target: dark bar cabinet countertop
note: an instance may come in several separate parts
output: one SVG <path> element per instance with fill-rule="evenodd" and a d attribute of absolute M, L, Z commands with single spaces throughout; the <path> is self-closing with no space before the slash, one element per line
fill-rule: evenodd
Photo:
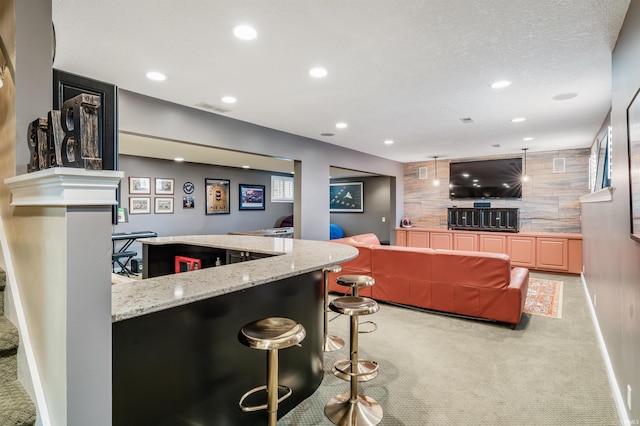
<path fill-rule="evenodd" d="M 282 403 L 278 411 L 280 417 L 313 394 L 322 381 L 323 373 L 322 331 L 323 321 L 323 267 L 338 264 L 356 257 L 359 252 L 354 247 L 330 242 L 242 235 L 203 235 L 143 239 L 144 279 L 112 285 L 113 354 L 113 425 L 256 425 L 265 423 L 265 411 L 245 413 L 238 408 L 238 400 L 249 389 L 266 383 L 266 353 L 242 346 L 237 337 L 242 326 L 260 318 L 278 316 L 291 318 L 304 326 L 308 334 L 300 346 L 280 351 L 280 384 L 293 388 L 293 395 Z M 174 256 L 198 258 L 202 269 L 174 274 Z"/>

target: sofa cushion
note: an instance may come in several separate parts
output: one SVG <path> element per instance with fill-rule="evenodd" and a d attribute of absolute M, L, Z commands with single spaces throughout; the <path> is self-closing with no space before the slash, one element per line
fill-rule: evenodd
<path fill-rule="evenodd" d="M 433 264 L 438 266 L 432 269 L 432 281 L 436 283 L 459 284 L 459 285 L 495 288 L 499 289 L 508 287 L 510 280 L 510 258 L 505 254 L 466 251 L 442 250 L 435 250 L 433 254 Z"/>
<path fill-rule="evenodd" d="M 422 307 L 430 305 L 430 284 L 432 257 L 434 250 L 427 248 L 418 248 L 394 246 L 371 246 L 371 255 L 372 275 L 379 285 L 373 285 L 372 294 L 374 299 Z"/>

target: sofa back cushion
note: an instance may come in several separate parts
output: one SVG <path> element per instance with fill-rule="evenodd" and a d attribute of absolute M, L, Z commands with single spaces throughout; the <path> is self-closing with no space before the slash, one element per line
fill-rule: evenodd
<path fill-rule="evenodd" d="M 353 244 L 375 245 L 377 246 L 381 245 L 380 241 L 376 235 L 372 233 L 365 234 L 361 234 L 344 238 Z"/>
<path fill-rule="evenodd" d="M 430 303 L 430 286 L 433 250 L 429 248 L 421 248 L 394 246 L 371 246 L 371 253 L 372 275 L 377 282 L 372 288 L 372 294 L 375 299 L 422 307 L 427 307 L 421 303 Z"/>
<path fill-rule="evenodd" d="M 331 242 L 345 244 L 353 246 L 357 248 L 360 254 L 355 258 L 341 264 L 342 269 L 350 274 L 371 274 L 371 258 L 370 247 L 373 245 L 381 245 L 375 234 L 363 234 L 354 236 L 331 240 Z"/>
<path fill-rule="evenodd" d="M 510 258 L 505 254 L 474 252 L 469 251 L 435 250 L 433 254 L 432 282 L 437 283 L 494 288 L 507 288 L 510 281 Z"/>

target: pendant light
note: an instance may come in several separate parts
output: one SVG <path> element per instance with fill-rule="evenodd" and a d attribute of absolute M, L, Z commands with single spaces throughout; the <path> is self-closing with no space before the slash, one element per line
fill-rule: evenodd
<path fill-rule="evenodd" d="M 524 155 L 523 162 L 523 169 L 522 180 L 523 182 L 527 182 L 529 180 L 529 176 L 527 175 L 526 168 L 526 160 L 527 156 L 526 156 L 528 148 L 523 148 Z"/>
<path fill-rule="evenodd" d="M 435 186 L 439 186 L 440 184 L 440 182 L 437 176 L 437 160 L 438 156 L 434 156 L 434 162 L 435 178 L 433 182 L 434 187 Z"/>

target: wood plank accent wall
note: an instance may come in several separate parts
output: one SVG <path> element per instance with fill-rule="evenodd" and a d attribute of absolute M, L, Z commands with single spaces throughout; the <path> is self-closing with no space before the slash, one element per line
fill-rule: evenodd
<path fill-rule="evenodd" d="M 520 208 L 521 232 L 550 232 L 581 233 L 579 197 L 589 192 L 588 181 L 590 148 L 581 149 L 527 153 L 526 171 L 530 178 L 528 182 L 524 183 L 522 200 L 489 200 L 492 207 Z M 440 186 L 433 186 L 432 181 L 434 177 L 433 159 L 420 162 L 404 163 L 404 217 L 410 218 L 414 226 L 433 228 L 447 228 L 447 208 L 452 206 L 465 207 L 473 207 L 474 200 L 451 200 L 448 195 L 449 175 L 449 162 L 521 157 L 520 155 L 457 159 L 445 159 L 437 161 Z M 553 173 L 553 162 L 554 158 L 565 158 L 565 172 Z M 419 167 L 427 167 L 428 179 L 419 179 Z"/>

